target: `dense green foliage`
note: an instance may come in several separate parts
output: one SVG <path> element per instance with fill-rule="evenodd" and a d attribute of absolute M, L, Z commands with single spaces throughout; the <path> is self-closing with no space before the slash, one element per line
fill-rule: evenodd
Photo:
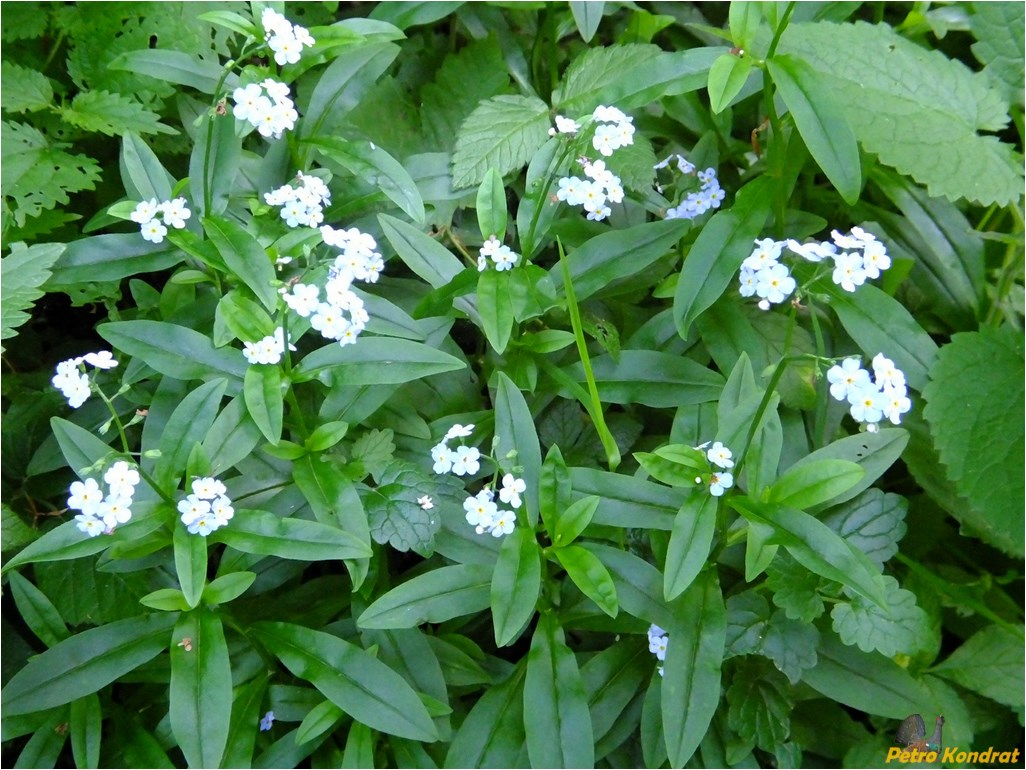
<path fill-rule="evenodd" d="M 1022 748 L 1024 711 L 1023 5 L 1019 3 L 353 3 L 23 3 L 4 3 L 2 33 L 3 548 L 3 762 L 14 767 L 562 767 L 881 766 L 906 716 L 945 717 L 944 745 L 969 750 Z M 313 37 L 279 62 L 266 5 Z M 322 191 L 324 229 L 287 210 L 297 189 Z M 873 388 L 891 401 L 882 413 L 860 399 Z M 366 309 L 366 327 L 329 315 Z M 310 285 L 324 293 L 303 311 Z"/>

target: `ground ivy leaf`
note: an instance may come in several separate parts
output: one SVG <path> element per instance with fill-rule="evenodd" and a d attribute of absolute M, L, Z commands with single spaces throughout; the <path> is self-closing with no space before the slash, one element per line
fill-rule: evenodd
<path fill-rule="evenodd" d="M 777 744 L 785 742 L 790 732 L 790 712 L 793 704 L 787 693 L 790 689 L 780 676 L 761 666 L 750 663 L 738 668 L 733 681 L 727 692 L 729 727 L 742 737 L 754 741 L 758 747 L 771 752 Z"/>
<path fill-rule="evenodd" d="M 373 538 L 377 543 L 388 543 L 403 553 L 412 550 L 424 556 L 431 556 L 434 548 L 434 537 L 441 526 L 437 509 L 424 510 L 416 500 L 425 495 L 435 498 L 441 496 L 464 498 L 463 485 L 456 479 L 445 476 L 427 476 L 415 466 L 402 460 L 394 460 L 385 467 L 378 479 L 378 486 L 361 494 Z"/>
<path fill-rule="evenodd" d="M 770 615 L 770 608 L 764 597 L 754 590 L 748 590 L 730 597 L 726 603 L 726 618 L 727 628 L 726 635 L 725 658 L 757 652 Z"/>
<path fill-rule="evenodd" d="M 373 429 L 356 439 L 351 449 L 353 459 L 361 462 L 366 470 L 379 480 L 394 458 L 395 445 L 393 441 L 393 431 L 389 429 L 382 430 Z"/>
<path fill-rule="evenodd" d="M 773 603 L 785 611 L 787 617 L 809 623 L 822 614 L 825 608 L 818 592 L 821 581 L 820 577 L 799 564 L 792 558 L 779 554 L 767 569 L 767 583 L 773 591 Z"/>
<path fill-rule="evenodd" d="M 823 516 L 822 521 L 881 567 L 898 551 L 898 543 L 906 533 L 905 517 L 909 502 L 902 496 L 883 492 L 875 487 L 864 491 L 854 498 L 830 509 L 829 513 Z"/>
<path fill-rule="evenodd" d="M 765 629 L 758 652 L 770 659 L 774 664 L 793 684 L 797 684 L 804 670 L 815 666 L 818 658 L 817 651 L 819 632 L 814 625 L 790 619 L 783 610 L 778 610 L 773 613 Z"/>
<path fill-rule="evenodd" d="M 845 593 L 851 597 L 849 602 L 841 602 L 835 605 L 831 613 L 834 629 L 846 645 L 856 645 L 865 652 L 877 651 L 890 658 L 899 653 L 910 654 L 921 648 L 929 639 L 929 617 L 916 603 L 915 595 L 901 588 L 895 578 L 885 575 L 884 580 L 888 608 L 887 612 L 856 594 L 845 589 Z"/>

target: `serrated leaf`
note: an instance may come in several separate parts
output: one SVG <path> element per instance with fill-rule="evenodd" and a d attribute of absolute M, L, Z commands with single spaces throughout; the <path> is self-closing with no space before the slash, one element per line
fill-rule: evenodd
<path fill-rule="evenodd" d="M 767 569 L 767 583 L 773 592 L 773 603 L 783 609 L 789 618 L 809 623 L 822 614 L 825 608 L 817 589 L 821 581 L 819 576 L 809 571 L 790 557 L 778 556 Z"/>
<path fill-rule="evenodd" d="M 1022 627 L 1018 633 L 1001 626 L 992 625 L 981 629 L 932 670 L 936 674 L 998 702 L 1021 710 L 1023 706 L 1023 677 L 1024 661 Z"/>
<path fill-rule="evenodd" d="M 823 522 L 880 566 L 887 562 L 898 550 L 898 543 L 904 537 L 906 530 L 904 519 L 908 509 L 908 502 L 904 497 L 874 488 L 866 489 L 856 497 L 830 509 L 822 518 Z"/>
<path fill-rule="evenodd" d="M 425 495 L 435 497 L 446 493 L 453 497 L 457 497 L 463 485 L 456 479 L 448 476 L 427 476 L 412 464 L 402 460 L 392 460 L 379 475 L 377 487 L 361 495 L 370 525 L 371 535 L 376 543 L 388 543 L 398 550 L 404 552 L 412 550 L 425 556 L 431 555 L 434 548 L 434 537 L 441 527 L 439 510 L 424 510 L 416 500 Z"/>
<path fill-rule="evenodd" d="M 40 288 L 51 276 L 50 268 L 64 252 L 65 245 L 57 243 L 35 244 L 27 248 L 22 244 L 14 244 L 11 253 L 0 261 L 0 339 L 6 339 L 16 335 L 14 330 L 30 319 L 30 315 L 25 312 L 45 292 Z"/>
<path fill-rule="evenodd" d="M 893 657 L 899 653 L 910 655 L 922 648 L 924 641 L 929 635 L 929 619 L 925 612 L 917 606 L 915 594 L 900 588 L 895 578 L 885 575 L 883 579 L 886 591 L 886 610 L 855 596 L 848 602 L 836 603 L 831 612 L 834 630 L 845 644 L 856 645 L 865 652 L 878 651 L 888 657 Z"/>
<path fill-rule="evenodd" d="M 924 411 L 939 454 L 956 489 L 980 515 L 975 521 L 974 534 L 1012 555 L 1021 556 L 1024 551 L 1024 534 L 1022 524 L 1022 502 L 1026 489 L 1021 469 L 1026 443 L 1024 426 L 1024 346 L 1022 337 L 1009 327 L 998 329 L 983 326 L 980 331 L 956 334 L 939 353 L 924 394 L 926 405 Z M 1000 473 L 1000 483 L 996 483 L 995 472 Z"/>
<path fill-rule="evenodd" d="M 13 113 L 30 112 L 46 108 L 53 101 L 53 91 L 48 78 L 40 72 L 8 61 L 3 61 L 0 65 L 0 77 L 5 85 L 0 94 L 0 106 L 5 112 Z"/>
<path fill-rule="evenodd" d="M 788 618 L 783 610 L 776 610 L 770 618 L 758 651 L 762 655 L 770 659 L 774 664 L 793 684 L 797 684 L 803 671 L 816 665 L 817 659 L 817 647 L 820 636 L 816 626 Z"/>
<path fill-rule="evenodd" d="M 489 168 L 494 168 L 502 176 L 525 165 L 548 138 L 549 119 L 547 105 L 536 97 L 499 95 L 491 98 L 479 105 L 462 124 L 457 136 L 453 157 L 452 186 L 457 189 L 479 185 Z"/>
<path fill-rule="evenodd" d="M 980 136 L 978 130 L 998 131 L 1008 123 L 1008 106 L 984 75 L 972 73 L 966 66 L 938 51 L 924 49 L 883 24 L 792 23 L 782 35 L 778 52 L 802 58 L 829 86 L 864 149 L 879 156 L 879 160 L 926 186 L 932 195 L 956 199 L 963 197 L 982 205 L 1010 203 L 1019 199 L 1023 188 L 1021 163 L 1015 159 L 1012 147 L 991 136 Z"/>
<path fill-rule="evenodd" d="M 358 438 L 352 445 L 351 450 L 353 459 L 361 462 L 366 470 L 376 477 L 380 477 L 393 459 L 396 446 L 393 441 L 394 433 L 389 429 L 384 430 L 372 429 Z"/>
<path fill-rule="evenodd" d="M 138 102 L 121 94 L 98 90 L 80 92 L 72 101 L 70 105 L 61 111 L 62 118 L 69 123 L 86 131 L 103 133 L 109 136 L 113 136 L 129 131 L 142 134 L 164 133 L 169 134 L 178 133 L 173 129 L 159 122 L 160 116 L 144 107 Z"/>
<path fill-rule="evenodd" d="M 738 669 L 726 694 L 729 705 L 728 714 L 728 724 L 740 737 L 753 740 L 758 747 L 770 752 L 788 737 L 790 729 L 790 713 L 793 706 L 786 683 L 770 672 L 762 671 L 759 666 L 749 664 Z"/>
<path fill-rule="evenodd" d="M 1024 73 L 1022 64 L 1026 50 L 1023 33 L 1024 21 L 1024 10 L 1021 4 L 1009 2 L 995 3 L 982 3 L 974 6 L 974 12 L 970 18 L 970 24 L 973 35 L 978 39 L 970 48 L 977 60 L 986 65 L 985 71 L 1001 80 L 1008 88 L 1008 95 L 1022 105 Z"/>

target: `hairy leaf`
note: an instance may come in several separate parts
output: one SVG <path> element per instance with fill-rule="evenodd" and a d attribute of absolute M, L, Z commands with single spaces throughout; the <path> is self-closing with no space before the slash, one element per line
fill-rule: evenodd
<path fill-rule="evenodd" d="M 453 157 L 452 185 L 457 189 L 475 186 L 480 183 L 489 168 L 495 168 L 502 176 L 525 165 L 548 138 L 549 119 L 546 104 L 535 97 L 499 95 L 482 102 L 466 119 L 458 131 Z"/>

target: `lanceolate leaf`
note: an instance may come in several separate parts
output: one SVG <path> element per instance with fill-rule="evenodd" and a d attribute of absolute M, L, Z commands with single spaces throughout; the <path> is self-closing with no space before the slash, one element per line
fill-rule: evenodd
<path fill-rule="evenodd" d="M 233 349 L 215 349 L 207 336 L 186 327 L 160 321 L 136 320 L 104 323 L 97 327 L 97 332 L 118 350 L 138 358 L 162 374 L 179 379 L 204 379 L 213 375 L 226 375 L 237 383 L 236 387 L 240 387 L 246 368 L 246 363 L 241 351 Z"/>
<path fill-rule="evenodd" d="M 526 484 L 525 501 L 528 522 L 533 526 L 538 522 L 538 491 L 541 474 L 542 458 L 532 413 L 520 389 L 503 373 L 499 371 L 495 399 L 495 456 L 502 459 L 513 450 L 517 451 L 512 463 L 523 467 L 522 476 Z"/>
<path fill-rule="evenodd" d="M 667 550 L 663 592 L 667 601 L 671 601 L 688 588 L 704 566 L 709 553 L 716 527 L 717 498 L 702 489 L 688 495 L 677 514 Z"/>
<path fill-rule="evenodd" d="M 444 768 L 503 768 L 515 766 L 524 746 L 524 679 L 526 666 L 522 663 L 517 666 L 506 680 L 485 692 L 472 709 L 454 736 L 445 760 Z"/>
<path fill-rule="evenodd" d="M 401 584 L 376 600 L 358 617 L 357 624 L 364 628 L 410 628 L 425 622 L 439 623 L 452 618 L 476 612 L 489 606 L 492 567 L 476 564 L 464 564 L 435 569 Z"/>
<path fill-rule="evenodd" d="M 533 533 L 529 528 L 518 527 L 504 539 L 492 578 L 491 587 L 491 611 L 496 645 L 503 646 L 508 644 L 526 624 L 533 615 L 541 587 L 541 551 Z"/>
<path fill-rule="evenodd" d="M 277 556 L 281 558 L 305 561 L 366 558 L 371 555 L 369 544 L 358 536 L 337 527 L 306 520 L 280 517 L 263 510 L 237 510 L 229 525 L 216 531 L 210 537 L 243 552 Z"/>

